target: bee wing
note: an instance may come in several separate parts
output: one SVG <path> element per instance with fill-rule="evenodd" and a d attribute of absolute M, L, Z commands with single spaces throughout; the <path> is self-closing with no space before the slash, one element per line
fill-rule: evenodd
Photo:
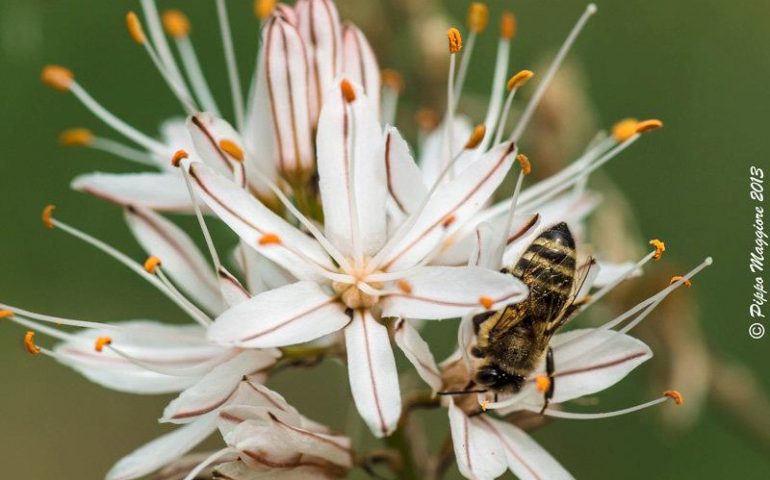
<path fill-rule="evenodd" d="M 547 331 L 549 335 L 553 335 L 554 332 L 572 318 L 576 314 L 587 299 L 587 294 L 598 271 L 597 263 L 594 257 L 589 256 L 583 264 L 579 266 L 575 273 L 575 279 L 569 300 L 565 305 L 561 312 L 549 325 Z"/>

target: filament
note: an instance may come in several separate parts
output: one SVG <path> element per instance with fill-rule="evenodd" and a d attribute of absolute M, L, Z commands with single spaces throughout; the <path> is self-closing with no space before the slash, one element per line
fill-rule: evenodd
<path fill-rule="evenodd" d="M 216 4 L 224 51 L 230 85 L 235 118 L 237 127 L 240 132 L 243 128 L 244 118 L 244 106 L 240 80 L 237 68 L 235 54 L 232 39 L 231 31 L 224 0 L 217 0 Z"/>

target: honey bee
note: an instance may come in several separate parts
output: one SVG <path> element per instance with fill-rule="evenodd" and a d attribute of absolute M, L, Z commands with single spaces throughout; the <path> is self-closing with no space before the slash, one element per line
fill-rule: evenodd
<path fill-rule="evenodd" d="M 575 314 L 588 297 L 579 298 L 590 269 L 595 263 L 591 258 L 578 268 L 574 239 L 566 223 L 562 222 L 551 227 L 540 233 L 528 247 L 515 265 L 503 268 L 502 272 L 514 275 L 527 285 L 530 291 L 529 296 L 522 302 L 505 306 L 501 310 L 483 313 L 475 316 L 473 320 L 476 343 L 470 354 L 477 359 L 471 383 L 466 389 L 474 387 L 476 392 L 513 393 L 520 391 L 529 375 L 535 370 L 542 358 L 546 355 L 546 370 L 550 381 L 544 395 L 544 411 L 554 394 L 554 358 L 549 343 L 554 333 Z"/>

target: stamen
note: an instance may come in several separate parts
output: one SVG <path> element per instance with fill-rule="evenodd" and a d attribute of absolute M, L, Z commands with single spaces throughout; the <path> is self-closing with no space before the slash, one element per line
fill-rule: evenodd
<path fill-rule="evenodd" d="M 662 127 L 663 123 L 659 120 L 655 119 L 648 120 L 642 121 L 637 124 L 636 133 L 640 134 L 648 132 Z"/>
<path fill-rule="evenodd" d="M 458 29 L 451 27 L 447 32 L 448 39 L 449 43 L 449 48 L 450 54 L 455 54 L 459 52 L 462 48 L 462 37 Z"/>
<path fill-rule="evenodd" d="M 90 130 L 83 128 L 72 128 L 74 129 L 69 129 L 62 132 L 59 137 L 59 143 L 63 146 L 84 146 L 89 145 L 93 141 L 94 135 Z"/>
<path fill-rule="evenodd" d="M 196 313 L 196 319 L 202 326 L 207 327 L 213 322 L 210 317 L 191 301 L 181 292 L 176 287 L 165 274 L 162 269 L 160 264 L 159 264 L 155 266 L 154 265 L 152 273 L 156 274 L 162 283 L 168 290 L 174 296 L 191 311 Z"/>
<path fill-rule="evenodd" d="M 442 140 L 442 164 L 446 167 L 450 162 L 453 155 L 452 148 L 453 142 L 452 138 L 454 129 L 454 112 L 456 107 L 455 96 L 456 55 L 462 48 L 462 38 L 459 30 L 453 27 L 447 31 L 447 35 L 449 43 L 450 61 L 448 76 L 446 111 L 444 119 L 444 132 Z"/>
<path fill-rule="evenodd" d="M 41 217 L 43 223 L 46 228 L 50 229 L 54 229 L 54 224 L 52 219 L 52 215 L 57 206 L 51 204 L 46 206 L 43 210 Z"/>
<path fill-rule="evenodd" d="M 147 40 L 140 22 L 136 14 L 131 10 L 126 16 L 126 22 L 127 28 L 131 37 L 136 43 L 141 45 L 145 44 Z"/>
<path fill-rule="evenodd" d="M 507 73 L 510 54 L 511 37 L 501 36 L 498 43 L 495 65 L 490 95 L 490 100 L 485 118 L 483 123 L 489 128 L 484 140 L 477 152 L 485 152 L 495 136 L 494 146 L 499 144 L 501 137 L 493 134 L 501 128 L 499 124 L 501 109 L 503 105 L 503 100 L 505 81 Z M 507 118 L 507 114 L 503 118 Z"/>
<path fill-rule="evenodd" d="M 141 5 L 148 24 L 150 37 L 160 59 L 171 77 L 187 98 L 191 97 L 184 80 L 169 47 L 168 43 L 163 33 L 163 29 L 156 5 L 154 0 L 141 0 Z"/>
<path fill-rule="evenodd" d="M 505 252 L 505 247 L 508 243 L 510 233 L 517 208 L 519 197 L 523 183 L 524 177 L 531 173 L 531 164 L 526 155 L 520 154 L 515 156 L 521 167 L 510 203 L 510 208 L 508 214 L 502 233 L 502 237 L 499 245 L 501 246 L 498 250 L 498 259 L 497 264 L 501 264 L 503 260 Z"/>
<path fill-rule="evenodd" d="M 510 40 L 515 36 L 517 29 L 517 23 L 515 15 L 511 11 L 506 11 L 502 13 L 500 28 L 500 33 L 502 38 Z"/>
<path fill-rule="evenodd" d="M 244 152 L 233 140 L 224 139 L 219 142 L 219 146 L 221 150 L 222 150 L 237 161 L 244 161 Z"/>
<path fill-rule="evenodd" d="M 282 244 L 280 237 L 276 234 L 272 233 L 268 233 L 261 236 L 258 242 L 261 246 L 270 245 L 278 245 Z"/>
<path fill-rule="evenodd" d="M 254 12 L 257 18 L 264 21 L 271 16 L 276 6 L 276 0 L 255 0 L 254 5 Z"/>
<path fill-rule="evenodd" d="M 41 75 L 41 79 L 44 84 L 54 89 L 61 91 L 69 91 L 74 80 L 74 75 L 72 71 L 66 68 L 56 65 L 48 65 L 43 68 Z"/>
<path fill-rule="evenodd" d="M 580 311 L 585 310 L 598 301 L 622 282 L 631 277 L 636 272 L 641 269 L 644 265 L 654 258 L 656 251 L 652 251 L 624 272 L 618 277 L 600 289 L 595 293 L 591 295 L 591 299 L 580 308 Z"/>
<path fill-rule="evenodd" d="M 384 69 L 381 74 L 382 78 L 383 89 L 381 103 L 381 124 L 386 125 L 393 124 L 395 120 L 399 98 L 404 89 L 404 82 L 402 77 L 397 71 L 390 69 Z"/>
<path fill-rule="evenodd" d="M 456 220 L 456 216 L 453 214 L 449 214 L 443 219 L 442 224 L 443 228 L 449 228 Z"/>
<path fill-rule="evenodd" d="M 569 412 L 547 408 L 543 412 L 543 414 L 551 417 L 568 419 L 585 420 L 601 419 L 619 416 L 635 412 L 663 403 L 671 399 L 676 401 L 675 397 L 664 394 L 662 397 L 636 406 L 614 411 L 598 413 L 585 413 Z M 540 410 L 531 406 L 527 406 L 526 409 L 533 412 L 539 412 Z"/>
<path fill-rule="evenodd" d="M 105 347 L 111 345 L 112 341 L 111 337 L 107 336 L 100 336 L 95 340 L 94 347 L 95 351 L 101 353 Z"/>
<path fill-rule="evenodd" d="M 453 94 L 455 102 L 459 101 L 465 82 L 470 63 L 475 46 L 477 36 L 485 29 L 488 22 L 488 9 L 485 4 L 478 2 L 474 2 L 470 4 L 467 16 L 467 22 L 469 29 L 469 34 L 466 47 L 462 57 L 456 79 Z M 462 47 L 462 40 L 460 37 L 460 47 Z M 451 108 L 457 108 L 456 104 Z"/>
<path fill-rule="evenodd" d="M 437 127 L 440 122 L 439 117 L 435 110 L 427 107 L 421 107 L 415 114 L 415 122 L 421 131 L 427 133 L 433 131 Z"/>
<path fill-rule="evenodd" d="M 161 260 L 157 257 L 151 256 L 146 259 L 143 265 L 145 271 L 151 274 L 153 274 L 156 272 L 157 268 L 161 266 Z"/>
<path fill-rule="evenodd" d="M 662 256 L 663 252 L 665 252 L 666 248 L 664 242 L 658 239 L 653 239 L 648 242 L 655 248 L 655 253 L 653 257 L 657 262 Z"/>
<path fill-rule="evenodd" d="M 488 408 L 489 404 L 489 400 L 485 398 L 484 399 L 478 402 L 480 407 L 483 412 L 486 412 Z"/>
<path fill-rule="evenodd" d="M 216 4 L 225 57 L 228 73 L 237 129 L 240 131 L 243 129 L 244 115 L 244 108 L 243 97 L 236 61 L 231 32 L 224 0 L 217 0 Z"/>
<path fill-rule="evenodd" d="M 479 303 L 487 310 L 491 309 L 494 303 L 494 301 L 491 297 L 487 296 L 481 296 L 479 299 Z"/>
<path fill-rule="evenodd" d="M 162 22 L 164 29 L 169 36 L 176 39 L 188 37 L 191 29 L 190 22 L 188 18 L 182 11 L 174 9 L 163 11 L 162 18 Z"/>
<path fill-rule="evenodd" d="M 549 390 L 551 385 L 551 381 L 548 376 L 544 375 L 538 375 L 535 379 L 536 386 L 537 390 L 544 393 Z"/>
<path fill-rule="evenodd" d="M 486 126 L 483 124 L 478 124 L 474 129 L 469 139 L 465 145 L 465 149 L 468 150 L 474 149 L 480 144 L 484 137 L 486 132 Z"/>
<path fill-rule="evenodd" d="M 620 143 L 626 141 L 630 138 L 637 133 L 637 128 L 639 124 L 638 120 L 633 118 L 628 118 L 620 121 L 615 124 L 612 128 L 612 135 L 615 140 Z"/>
<path fill-rule="evenodd" d="M 675 404 L 678 405 L 682 405 L 684 402 L 684 398 L 682 394 L 678 391 L 676 390 L 667 390 L 663 392 L 664 396 L 668 397 L 674 400 Z"/>
<path fill-rule="evenodd" d="M 520 119 L 510 138 L 514 141 L 518 141 L 523 133 L 551 81 L 558 70 L 571 47 L 588 20 L 597 10 L 596 4 L 589 4 L 585 11 L 571 31 L 536 90 Z"/>
<path fill-rule="evenodd" d="M 397 281 L 396 284 L 399 289 L 400 290 L 404 293 L 411 296 L 412 290 L 413 292 L 411 283 L 407 281 L 408 280 L 402 278 Z"/>
<path fill-rule="evenodd" d="M 48 323 L 53 323 L 57 325 L 64 325 L 82 328 L 101 329 L 118 329 L 123 328 L 118 325 L 97 322 L 93 322 L 69 319 L 28 311 L 14 306 L 0 303 L 0 314 L 0 318 L 7 318 L 14 317 L 18 315 L 22 315 L 36 320 Z"/>
<path fill-rule="evenodd" d="M 381 78 L 383 85 L 399 93 L 403 91 L 404 87 L 404 82 L 403 78 L 400 73 L 395 70 L 386 68 L 382 70 L 381 74 Z"/>
<path fill-rule="evenodd" d="M 495 135 L 494 144 L 498 144 L 501 140 L 504 133 L 514 98 L 519 87 L 525 85 L 535 74 L 529 70 L 522 70 L 512 76 L 508 81 L 506 86 L 509 93 L 508 93 L 502 113 L 499 119 L 497 129 Z"/>
<path fill-rule="evenodd" d="M 0 310 L 0 319 L 5 318 L 12 317 L 14 314 L 14 312 L 10 310 Z"/>
<path fill-rule="evenodd" d="M 488 24 L 489 11 L 487 5 L 481 2 L 472 2 L 468 8 L 467 19 L 469 30 L 477 34 L 483 32 L 486 28 Z"/>
<path fill-rule="evenodd" d="M 527 70 L 521 70 L 510 78 L 507 84 L 507 89 L 509 92 L 514 89 L 518 88 L 524 85 L 534 76 L 534 72 Z"/>
<path fill-rule="evenodd" d="M 670 285 L 675 283 L 683 279 L 683 276 L 679 275 L 676 275 L 672 277 L 670 281 Z M 689 288 L 693 285 L 692 284 L 690 280 L 685 279 L 684 282 L 685 287 Z"/>
<path fill-rule="evenodd" d="M 26 332 L 23 342 L 24 346 L 29 353 L 33 355 L 37 355 L 41 352 L 41 348 L 34 343 L 35 332 L 30 330 Z"/>
<path fill-rule="evenodd" d="M 171 162 L 172 166 L 177 167 L 181 166 L 180 165 L 181 160 L 188 158 L 189 158 L 189 155 L 185 150 L 181 149 L 175 152 L 172 158 Z"/>
<path fill-rule="evenodd" d="M 522 174 L 526 176 L 530 174 L 532 169 L 531 164 L 527 156 L 523 154 L 517 154 L 516 159 L 520 165 Z"/>
<path fill-rule="evenodd" d="M 347 79 L 343 79 L 340 84 L 342 95 L 347 103 L 353 103 L 356 99 L 356 94 L 351 83 Z"/>

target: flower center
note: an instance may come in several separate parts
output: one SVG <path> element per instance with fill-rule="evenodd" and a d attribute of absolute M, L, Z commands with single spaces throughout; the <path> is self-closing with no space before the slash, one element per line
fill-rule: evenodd
<path fill-rule="evenodd" d="M 345 271 L 341 272 L 351 275 L 355 279 L 355 283 L 333 282 L 332 286 L 334 290 L 339 296 L 340 300 L 348 307 L 352 309 L 369 308 L 375 305 L 379 300 L 380 296 L 378 293 L 383 287 L 383 282 L 378 282 L 366 281 L 367 273 L 367 261 L 367 257 L 360 268 L 355 268 L 354 271 Z"/>

